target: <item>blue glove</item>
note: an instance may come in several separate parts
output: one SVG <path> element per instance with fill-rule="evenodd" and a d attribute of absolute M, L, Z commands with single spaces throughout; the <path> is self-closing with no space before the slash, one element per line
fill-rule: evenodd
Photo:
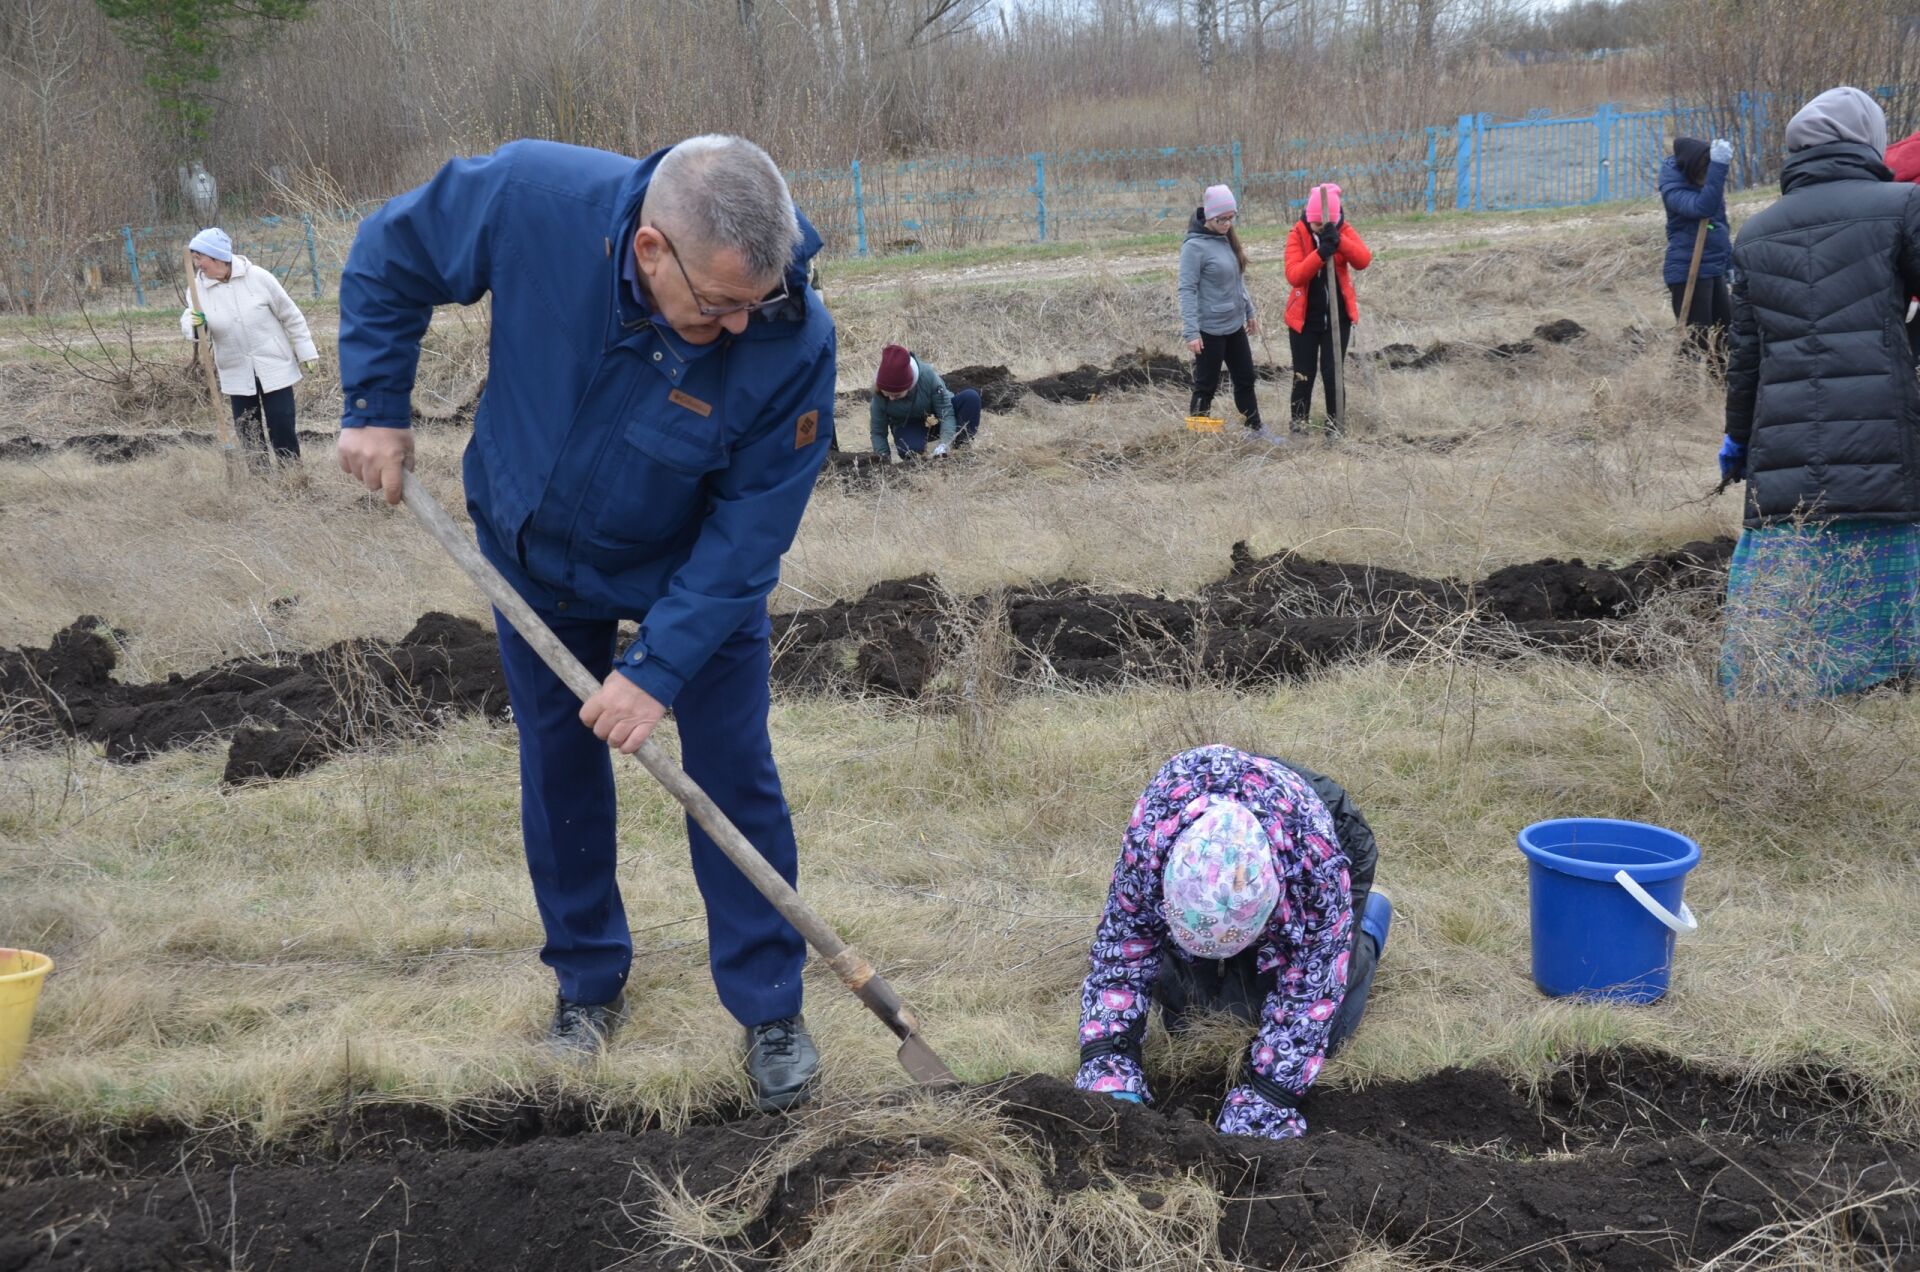
<path fill-rule="evenodd" d="M 1718 460 L 1723 482 L 1730 484 L 1744 479 L 1746 475 L 1746 464 L 1747 446 L 1743 443 L 1737 442 L 1730 437 L 1725 437 L 1718 453 Z"/>
<path fill-rule="evenodd" d="M 1130 1102 L 1137 1104 L 1144 1104 L 1143 1097 L 1137 1093 L 1123 1091 L 1109 1092 L 1111 1098 Z"/>

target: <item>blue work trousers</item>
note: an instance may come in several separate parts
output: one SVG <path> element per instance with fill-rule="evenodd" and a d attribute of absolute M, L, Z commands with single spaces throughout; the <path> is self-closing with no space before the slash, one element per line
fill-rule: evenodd
<path fill-rule="evenodd" d="M 632 942 L 616 877 L 616 808 L 612 750 L 579 720 L 580 701 L 497 612 L 501 652 L 520 741 L 522 826 L 528 866 L 546 938 L 541 960 L 556 972 L 562 998 L 588 1004 L 609 1002 L 623 992 L 632 961 Z M 728 639 L 686 685 L 673 704 L 685 769 L 789 884 L 797 878 L 797 845 L 772 753 L 769 729 L 770 624 L 764 612 Z M 748 1028 L 796 1014 L 801 1009 L 801 972 L 806 952 L 803 939 L 689 817 L 687 824 L 693 872 L 705 904 L 711 973 L 723 1006 Z M 598 680 L 612 669 L 617 627 L 614 621 L 568 619 L 548 612 L 540 616 Z"/>
<path fill-rule="evenodd" d="M 967 445 L 976 437 L 980 426 L 982 401 L 977 389 L 963 389 L 951 395 L 956 422 L 955 448 Z M 927 419 L 904 421 L 893 426 L 892 434 L 895 447 L 902 456 L 923 454 L 930 444 L 937 444 L 939 435 L 937 421 L 929 428 Z"/>

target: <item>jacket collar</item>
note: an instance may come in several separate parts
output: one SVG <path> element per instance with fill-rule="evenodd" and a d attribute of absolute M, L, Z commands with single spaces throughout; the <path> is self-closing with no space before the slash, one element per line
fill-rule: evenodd
<path fill-rule="evenodd" d="M 253 268 L 250 259 L 236 252 L 230 262 L 231 270 L 228 279 L 216 280 L 200 275 L 207 286 L 216 286 L 231 282 L 236 282 L 243 278 Z"/>
<path fill-rule="evenodd" d="M 1833 142 L 1805 149 L 1790 156 L 1783 167 L 1781 183 L 1783 193 L 1814 185 L 1840 181 L 1861 180 L 1891 182 L 1893 177 L 1882 156 L 1869 145 L 1849 142 Z"/>
<path fill-rule="evenodd" d="M 620 189 L 609 234 L 618 247 L 610 281 L 615 293 L 615 312 L 623 329 L 642 323 L 650 323 L 679 350 L 691 356 L 733 338 L 753 338 L 756 330 L 772 323 L 797 324 L 805 321 L 812 259 L 823 249 L 823 239 L 807 218 L 796 210 L 802 238 L 786 269 L 785 280 L 791 301 L 770 315 L 755 315 L 743 337 L 725 337 L 707 346 L 688 345 L 662 324 L 652 323 L 653 311 L 629 280 L 638 274 L 631 247 L 645 197 L 653 175 L 670 147 L 658 150 L 638 161 Z"/>

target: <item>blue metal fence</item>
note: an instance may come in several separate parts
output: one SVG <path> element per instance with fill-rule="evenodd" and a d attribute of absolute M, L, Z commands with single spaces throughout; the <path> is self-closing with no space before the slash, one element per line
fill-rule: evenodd
<path fill-rule="evenodd" d="M 930 158 L 788 172 L 795 198 L 824 236 L 830 253 L 864 256 L 1014 241 L 1078 240 L 1180 227 L 1209 183 L 1227 182 L 1241 195 L 1243 225 L 1278 224 L 1293 219 L 1314 182 L 1338 181 L 1353 205 L 1373 211 L 1507 211 L 1572 206 L 1655 195 L 1659 168 L 1675 135 L 1728 138 L 1736 145 L 1732 185 L 1750 187 L 1776 177 L 1782 127 L 1797 96 L 1742 92 L 1730 101 L 1627 112 L 1607 103 L 1580 117 L 1461 115 L 1454 124 L 1370 134 L 1226 141 L 1221 144 Z M 24 242 L 0 251 L 0 302 L 31 303 L 49 289 L 31 272 L 42 255 L 98 284 L 106 277 L 125 282 L 136 304 L 173 303 L 182 246 L 193 226 L 122 227 L 117 241 L 97 239 L 78 250 L 37 254 Z M 355 226 L 372 204 L 316 216 L 260 217 L 227 226 L 239 250 L 277 274 L 297 294 L 332 295 Z M 1919 105 L 1913 85 L 1874 89 L 1895 121 L 1911 122 Z"/>

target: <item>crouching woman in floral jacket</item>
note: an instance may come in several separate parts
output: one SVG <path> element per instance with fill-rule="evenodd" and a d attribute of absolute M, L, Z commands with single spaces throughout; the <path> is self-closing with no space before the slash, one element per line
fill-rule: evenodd
<path fill-rule="evenodd" d="M 1178 1031 L 1199 1011 L 1225 1011 L 1258 1027 L 1239 1082 L 1228 1094 L 1217 1123 L 1221 1132 L 1282 1139 L 1306 1133 L 1299 1101 L 1332 1051 L 1357 1027 L 1392 918 L 1387 896 L 1371 887 L 1377 853 L 1371 831 L 1338 784 L 1309 770 L 1225 746 L 1208 746 L 1174 756 L 1143 792 L 1127 828 L 1082 992 L 1080 1088 L 1140 1103 L 1151 1099 L 1140 1056 L 1149 1010 L 1157 996 L 1171 1030 Z"/>

